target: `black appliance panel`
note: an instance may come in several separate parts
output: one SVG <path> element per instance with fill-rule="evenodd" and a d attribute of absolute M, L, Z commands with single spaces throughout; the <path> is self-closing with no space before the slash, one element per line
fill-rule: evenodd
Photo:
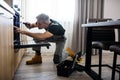
<path fill-rule="evenodd" d="M 13 22 L 15 23 L 13 23 L 15 27 L 17 27 L 20 28 L 20 15 L 16 10 L 15 13 L 13 17 L 14 17 Z M 17 45 L 15 44 L 20 45 L 20 34 L 16 32 L 15 33 L 15 28 L 14 29 L 14 44 Z"/>

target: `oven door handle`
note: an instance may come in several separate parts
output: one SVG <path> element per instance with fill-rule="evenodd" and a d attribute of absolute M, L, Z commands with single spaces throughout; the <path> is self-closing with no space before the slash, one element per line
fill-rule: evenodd
<path fill-rule="evenodd" d="M 35 47 L 47 47 L 48 50 L 50 45 L 51 47 L 50 43 L 46 42 L 43 43 L 39 43 L 35 44 L 36 43 L 30 44 L 16 44 L 14 45 L 14 49 L 26 48 Z"/>

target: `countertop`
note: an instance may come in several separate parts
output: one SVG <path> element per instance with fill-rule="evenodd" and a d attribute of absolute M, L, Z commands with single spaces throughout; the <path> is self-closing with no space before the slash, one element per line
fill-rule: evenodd
<path fill-rule="evenodd" d="M 120 28 L 120 20 L 112 21 L 113 20 L 109 21 L 103 22 L 92 23 L 82 24 L 82 27 L 92 27 L 90 28 L 95 27 L 102 27 L 100 28 L 105 27 L 114 27 L 112 26 L 119 28 Z"/>

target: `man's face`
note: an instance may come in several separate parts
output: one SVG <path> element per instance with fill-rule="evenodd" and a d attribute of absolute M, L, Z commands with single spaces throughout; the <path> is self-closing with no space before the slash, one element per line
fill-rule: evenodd
<path fill-rule="evenodd" d="M 38 28 L 40 29 L 45 28 L 45 24 L 46 25 L 42 20 L 38 20 L 37 23 L 36 23 Z"/>

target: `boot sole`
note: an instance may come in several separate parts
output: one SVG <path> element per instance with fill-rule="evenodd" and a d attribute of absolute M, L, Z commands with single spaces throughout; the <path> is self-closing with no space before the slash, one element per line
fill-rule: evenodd
<path fill-rule="evenodd" d="M 42 62 L 30 63 L 26 62 L 26 65 L 38 64 L 41 64 Z"/>

